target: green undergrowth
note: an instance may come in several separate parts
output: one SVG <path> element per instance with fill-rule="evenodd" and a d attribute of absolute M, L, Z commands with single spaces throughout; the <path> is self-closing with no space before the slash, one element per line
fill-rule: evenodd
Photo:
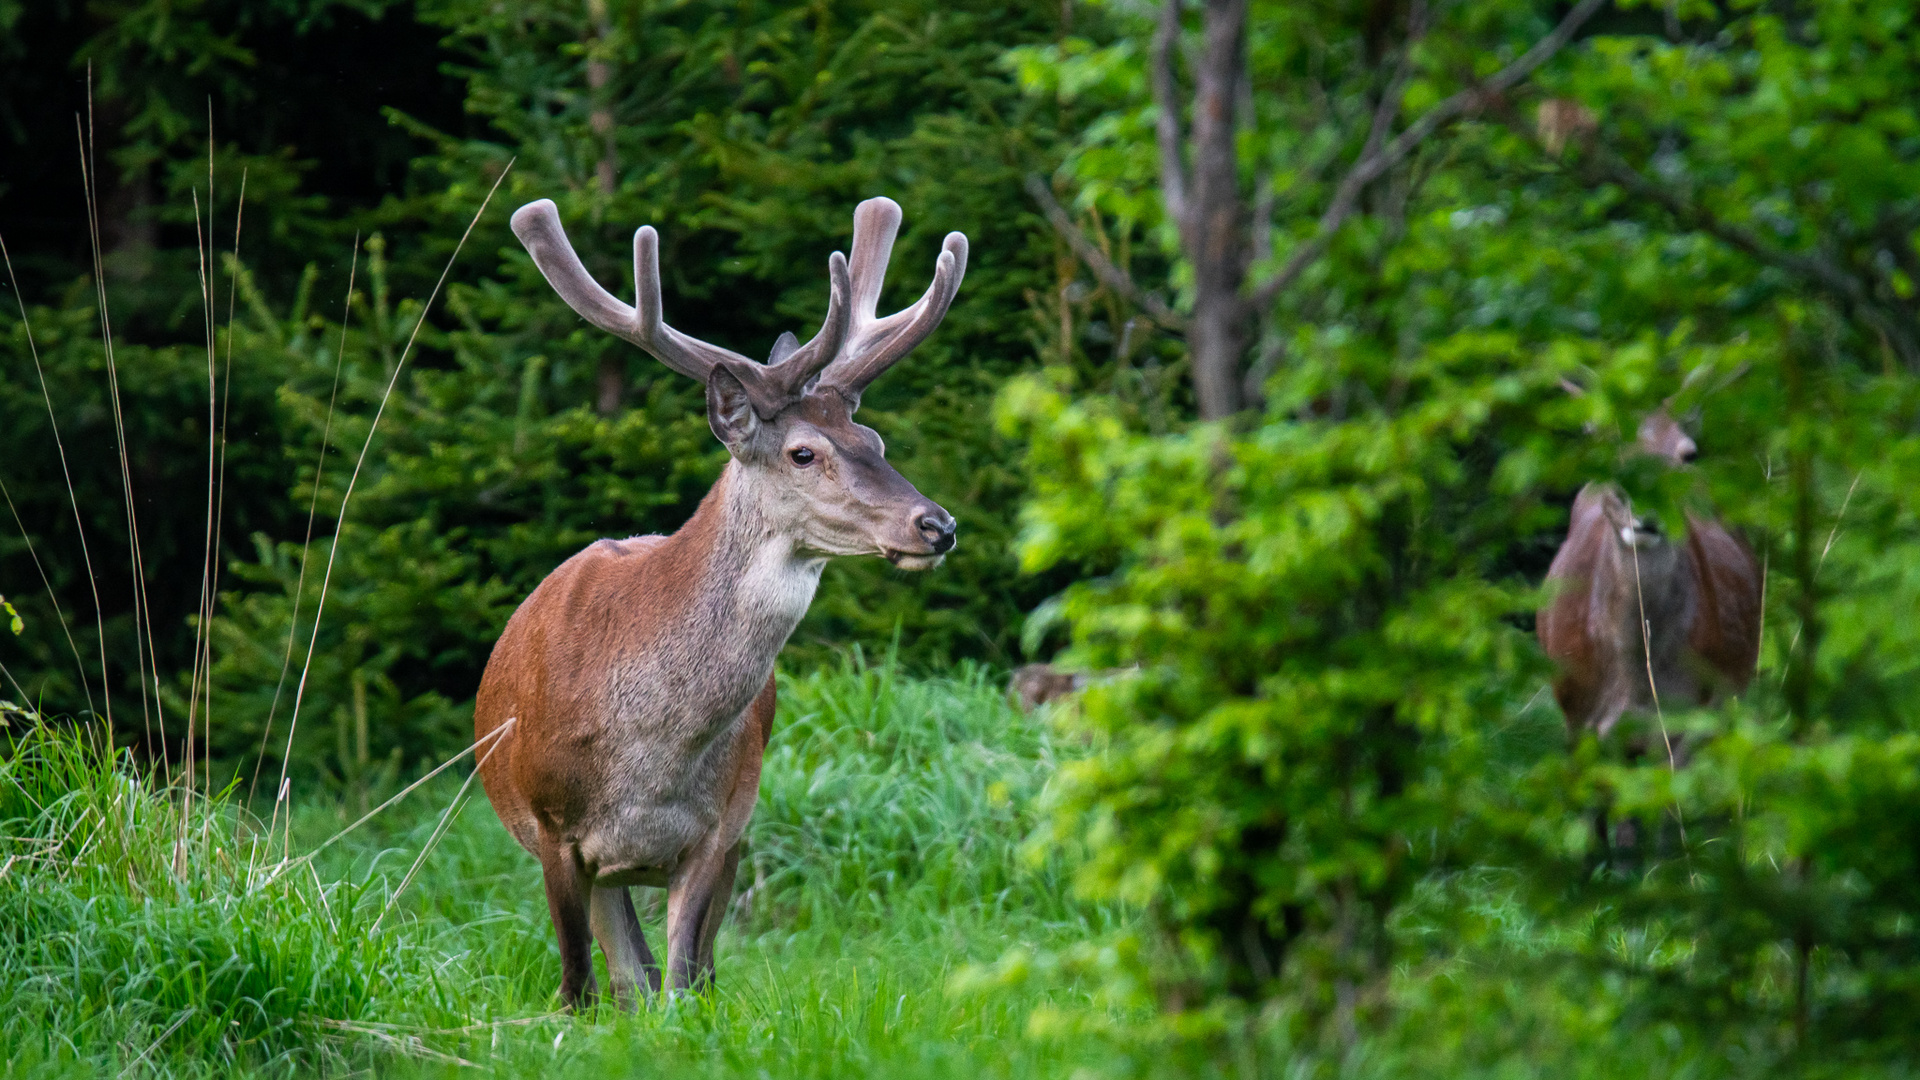
<path fill-rule="evenodd" d="M 557 1012 L 558 965 L 537 866 L 502 829 L 479 793 L 454 769 L 326 848 L 353 815 L 339 802 L 310 797 L 274 842 L 229 799 L 182 801 L 104 750 L 93 732 L 11 712 L 0 763 L 0 1048 L 8 1076 L 449 1075 L 640 1077 L 1049 1077 L 1686 1078 L 1780 1075 L 1790 1041 L 1731 1027 L 1719 1034 L 1661 1023 L 1633 984 L 1565 961 L 1582 928 L 1540 922 L 1505 871 L 1469 869 L 1426 878 L 1396 929 L 1408 960 L 1357 1004 L 1363 1025 L 1353 1037 L 1290 1042 L 1287 996 L 1194 1040 L 1169 1039 L 1150 1001 L 1102 997 L 1099 964 L 1142 943 L 1143 923 L 1124 912 L 1074 899 L 1069 866 L 1029 845 L 1057 760 L 1077 752 L 1051 738 L 1046 717 L 1021 714 L 984 669 L 917 679 L 855 657 L 832 669 L 781 677 L 781 705 L 712 995 L 660 1000 L 629 1016 L 605 1007 L 578 1017 Z M 654 948 L 662 948 L 660 892 L 635 891 Z M 1627 952 L 1674 951 L 1682 941 L 1621 942 Z M 1841 1061 L 1824 1070 L 1795 1063 L 1794 1075 L 1857 1075 Z"/>

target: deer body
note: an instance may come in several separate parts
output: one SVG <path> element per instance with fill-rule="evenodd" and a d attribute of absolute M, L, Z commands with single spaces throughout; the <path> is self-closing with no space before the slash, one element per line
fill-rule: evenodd
<path fill-rule="evenodd" d="M 900 211 L 888 200 L 870 200 L 857 211 L 852 271 L 837 253 L 829 263 L 833 298 L 821 333 L 804 348 L 785 334 L 764 366 L 677 333 L 660 320 L 656 242 L 649 227 L 636 235 L 637 308 L 621 306 L 588 278 L 564 238 L 551 203 L 529 204 L 513 223 L 543 272 L 576 311 L 707 383 L 708 421 L 733 458 L 694 514 L 674 535 L 597 541 L 549 574 L 513 615 L 492 654 L 476 700 L 476 738 L 495 736 L 480 765 L 482 783 L 503 824 L 540 862 L 562 959 L 561 997 L 575 1007 L 594 994 L 589 937 L 601 944 L 616 997 L 626 1003 L 639 991 L 711 982 L 714 940 L 728 901 L 773 719 L 775 657 L 809 607 L 828 557 L 876 553 L 907 569 L 931 569 L 954 546 L 954 521 L 888 465 L 878 435 L 851 420 L 863 387 L 934 328 L 957 290 L 965 256 L 965 238 L 951 234 L 933 285 L 919 305 L 882 320 L 872 315 Z M 655 966 L 627 891 L 632 885 L 668 888 L 666 973 Z"/>
<path fill-rule="evenodd" d="M 1758 653 L 1761 578 L 1758 565 L 1747 545 L 1716 520 L 1688 512 L 1685 544 L 1676 544 L 1652 523 L 1637 517 L 1613 485 L 1589 484 L 1576 497 L 1567 538 L 1552 561 L 1546 580 L 1559 586 L 1549 605 L 1538 613 L 1537 632 L 1543 649 L 1559 668 L 1552 688 L 1571 728 L 1607 735 L 1625 712 L 1709 705 L 1723 693 L 1743 690 L 1752 677 Z M 1682 466 L 1694 457 L 1693 443 L 1662 410 L 1649 417 L 1640 430 L 1640 448 Z"/>
<path fill-rule="evenodd" d="M 797 557 L 777 536 L 762 540 L 725 527 L 743 508 L 729 505 L 730 478 L 723 476 L 692 521 L 674 536 L 599 541 L 556 569 L 517 611 L 494 650 L 505 662 L 490 668 L 480 691 L 481 736 L 512 715 L 525 732 L 492 758 L 481 776 L 488 789 L 535 792 L 542 801 L 505 822 L 530 847 L 540 814 L 570 824 L 564 842 L 575 847 L 582 866 L 598 880 L 660 886 L 718 820 L 739 758 L 736 745 L 750 722 L 749 707 L 768 682 L 776 655 L 810 603 L 824 559 Z M 561 804 L 578 793 L 594 793 L 576 813 Z"/>

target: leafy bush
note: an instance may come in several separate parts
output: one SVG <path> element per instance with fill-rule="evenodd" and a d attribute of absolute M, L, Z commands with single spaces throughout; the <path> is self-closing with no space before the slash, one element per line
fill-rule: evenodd
<path fill-rule="evenodd" d="M 1309 273 L 1262 312 L 1263 410 L 1212 425 L 1161 425 L 1124 394 L 1082 392 L 1064 365 L 1002 391 L 1002 423 L 1030 442 L 1022 565 L 1085 571 L 1033 618 L 1033 638 L 1068 641 L 1061 661 L 1100 676 L 1066 724 L 1095 751 L 1061 770 L 1046 835 L 1087 855 L 1076 876 L 1083 895 L 1143 904 L 1151 929 L 1106 971 L 1115 990 L 1143 989 L 1181 1030 L 1245 1035 L 1231 1020 L 1263 1017 L 1283 1045 L 1354 1047 L 1437 990 L 1395 977 L 1395 965 L 1513 964 L 1538 976 L 1518 985 L 1593 997 L 1638 1031 L 1669 1025 L 1711 1071 L 1757 1064 L 1816 1071 L 1911 1061 L 1914 948 L 1912 735 L 1914 508 L 1913 214 L 1909 101 L 1911 19 L 1825 3 L 1802 9 L 1682 9 L 1668 37 L 1616 20 L 1541 73 L 1537 96 L 1489 105 L 1483 122 L 1450 127 L 1370 192 Z M 1684 508 L 1711 506 L 1745 532 L 1768 569 L 1762 670 L 1743 700 L 1713 713 L 1674 703 L 1608 742 L 1558 739 L 1538 721 L 1547 668 L 1526 633 L 1569 497 L 1583 481 L 1611 479 L 1678 535 Z M 1311 244 L 1332 162 L 1352 161 L 1368 125 L 1315 113 L 1345 157 L 1297 140 L 1296 111 L 1372 102 L 1351 86 L 1410 85 L 1398 131 L 1452 85 L 1446 50 L 1487 32 L 1516 49 L 1546 22 L 1521 4 L 1446 15 L 1403 85 L 1365 25 L 1331 22 L 1309 31 L 1255 5 L 1251 61 L 1322 92 L 1254 101 L 1242 165 L 1299 182 L 1275 208 L 1273 264 Z M 1144 18 L 1118 37 L 1021 52 L 1022 73 L 1035 93 L 1084 95 L 1108 111 L 1070 154 L 1060 185 L 1178 257 L 1155 178 Z M 1698 468 L 1668 473 L 1621 454 L 1637 418 L 1668 397 L 1699 429 Z M 1626 857 L 1594 839 L 1599 814 L 1634 821 L 1641 840 Z M 1633 752 L 1665 730 L 1695 749 L 1686 769 Z M 1169 292 L 1185 300 L 1195 271 L 1177 258 Z M 1489 904 L 1524 930 L 1486 931 Z M 1541 1017 L 1511 1000 L 1495 1015 Z M 1546 115 L 1581 119 L 1549 133 Z"/>

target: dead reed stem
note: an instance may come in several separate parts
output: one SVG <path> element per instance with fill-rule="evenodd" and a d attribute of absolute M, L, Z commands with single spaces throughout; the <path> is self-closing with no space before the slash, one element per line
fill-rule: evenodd
<path fill-rule="evenodd" d="M 347 519 L 349 503 L 385 411 L 427 316 L 444 287 L 454 264 L 501 184 L 510 172 L 517 158 L 509 161 L 496 179 L 462 235 L 427 300 L 418 314 L 402 352 L 392 371 L 343 495 L 316 605 L 314 628 L 296 691 L 282 763 L 280 788 L 283 798 L 289 789 L 286 784 L 291 751 L 332 576 Z M 273 815 L 279 816 L 282 808 L 277 801 Z"/>

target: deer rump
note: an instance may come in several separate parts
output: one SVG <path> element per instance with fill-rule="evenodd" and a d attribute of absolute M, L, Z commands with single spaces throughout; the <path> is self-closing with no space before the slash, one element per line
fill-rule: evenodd
<path fill-rule="evenodd" d="M 1651 711 L 1662 705 L 1702 706 L 1745 688 L 1753 674 L 1759 649 L 1761 570 L 1747 545 L 1717 521 L 1688 512 L 1685 543 L 1677 543 L 1634 518 L 1620 493 L 1610 485 L 1588 484 L 1575 500 L 1568 536 L 1546 575 L 1554 595 L 1536 619 L 1539 642 L 1559 668 L 1552 688 L 1570 727 L 1606 736 L 1628 709 Z"/>

